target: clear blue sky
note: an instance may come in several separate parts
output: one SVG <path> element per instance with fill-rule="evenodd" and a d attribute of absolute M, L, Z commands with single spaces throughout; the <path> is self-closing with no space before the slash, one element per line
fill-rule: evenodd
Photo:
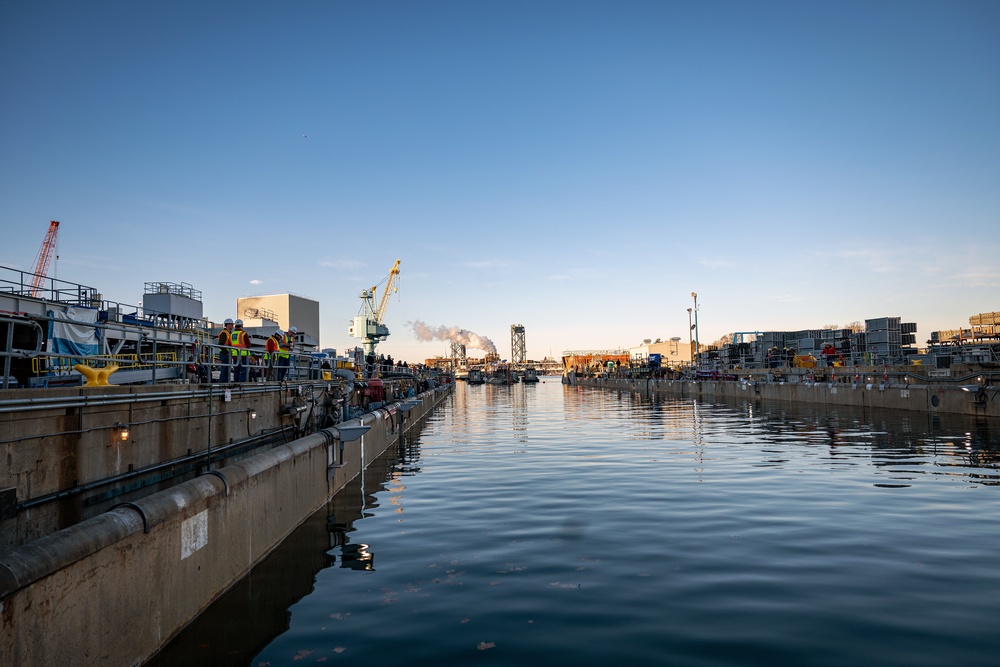
<path fill-rule="evenodd" d="M 384 279 L 396 258 L 402 259 L 399 288 L 385 315 L 392 335 L 378 350 L 411 361 L 448 353 L 447 342 L 418 342 L 411 323 L 462 328 L 494 340 L 502 357 L 510 355 L 510 324 L 524 324 L 528 357 L 558 356 L 565 349 L 628 347 L 648 338 L 686 337 L 692 290 L 699 294 L 701 343 L 734 331 L 803 329 L 891 315 L 918 322 L 920 342 L 934 330 L 967 326 L 969 315 L 1000 309 L 1000 2 L 858 1 L 836 2 L 579 2 L 511 1 L 87 2 L 0 1 L 0 264 L 30 270 L 50 219 L 61 220 L 58 277 L 96 287 L 108 298 L 138 304 L 145 281 L 187 282 L 203 292 L 208 318 L 234 316 L 237 296 L 292 292 L 320 301 L 323 346 L 347 348 L 349 320 L 360 310 L 359 291 Z"/>

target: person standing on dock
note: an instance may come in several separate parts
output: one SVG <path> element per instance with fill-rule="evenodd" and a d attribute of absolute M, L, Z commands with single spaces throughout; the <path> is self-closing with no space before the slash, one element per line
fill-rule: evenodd
<path fill-rule="evenodd" d="M 823 348 L 821 353 L 827 367 L 832 367 L 834 364 L 834 360 L 837 354 L 837 350 L 833 344 L 827 343 Z"/>
<path fill-rule="evenodd" d="M 249 338 L 247 333 L 243 328 L 243 323 L 241 319 L 237 319 L 234 324 L 234 329 L 230 334 L 233 351 L 233 355 L 236 357 L 235 361 L 234 382 L 240 383 L 247 382 L 249 345 Z"/>
<path fill-rule="evenodd" d="M 230 317 L 224 320 L 224 327 L 220 332 L 218 338 L 219 352 L 221 369 L 219 379 L 220 383 L 228 383 L 230 378 L 230 367 L 232 358 L 231 351 L 232 342 L 231 339 L 234 323 Z"/>
<path fill-rule="evenodd" d="M 283 348 L 283 343 L 285 339 L 285 334 L 279 328 L 268 338 L 265 344 L 265 348 L 267 353 L 267 379 L 272 382 L 276 377 L 279 382 L 283 380 L 284 375 L 283 370 L 280 366 L 282 354 L 287 360 L 287 353 Z"/>
<path fill-rule="evenodd" d="M 289 370 L 290 366 L 294 364 L 294 359 L 292 355 L 297 334 L 297 327 L 291 326 L 285 335 L 283 345 L 283 355 L 280 359 L 279 370 L 279 380 L 283 380 Z"/>

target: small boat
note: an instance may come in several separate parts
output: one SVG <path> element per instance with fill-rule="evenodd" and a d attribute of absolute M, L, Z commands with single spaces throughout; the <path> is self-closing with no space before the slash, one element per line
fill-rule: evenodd
<path fill-rule="evenodd" d="M 504 364 L 499 364 L 485 373 L 485 383 L 495 385 L 509 385 L 516 382 L 516 377 L 508 365 Z"/>
<path fill-rule="evenodd" d="M 469 385 L 480 385 L 485 383 L 485 379 L 482 370 L 477 368 L 468 369 L 466 380 Z"/>
<path fill-rule="evenodd" d="M 520 381 L 524 383 L 536 383 L 540 381 L 537 370 L 533 368 L 526 368 L 521 374 Z"/>

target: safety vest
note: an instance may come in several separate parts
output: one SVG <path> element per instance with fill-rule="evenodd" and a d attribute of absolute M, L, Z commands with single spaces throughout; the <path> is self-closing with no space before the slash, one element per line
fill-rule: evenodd
<path fill-rule="evenodd" d="M 272 354 L 272 359 L 276 360 L 283 354 L 282 345 L 282 337 L 275 335 L 271 335 L 268 340 L 269 345 L 266 347 L 270 347 L 273 345 L 274 350 L 269 350 Z"/>
<path fill-rule="evenodd" d="M 235 329 L 230 333 L 231 344 L 234 348 L 238 348 L 240 356 L 247 356 L 249 352 L 247 348 L 249 347 L 249 342 L 247 332 L 241 329 Z"/>
<path fill-rule="evenodd" d="M 282 338 L 283 338 L 279 347 L 279 355 L 283 358 L 290 358 L 290 350 L 291 350 L 295 340 L 293 335 L 289 333 L 285 333 Z"/>

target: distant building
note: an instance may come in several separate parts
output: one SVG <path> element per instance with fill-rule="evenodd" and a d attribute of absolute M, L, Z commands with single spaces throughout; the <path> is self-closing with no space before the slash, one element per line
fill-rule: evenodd
<path fill-rule="evenodd" d="M 600 369 L 606 369 L 610 364 L 616 368 L 628 367 L 630 360 L 629 350 L 617 349 L 619 350 L 586 350 L 564 351 L 562 355 L 562 366 L 564 370 L 576 369 L 590 371 Z"/>
<path fill-rule="evenodd" d="M 246 326 L 261 326 L 265 320 L 276 323 L 279 328 L 286 331 L 292 326 L 296 327 L 300 333 L 308 334 L 315 341 L 320 341 L 319 302 L 305 297 L 287 293 L 272 295 L 242 297 L 237 300 L 237 317 L 244 320 Z"/>
<path fill-rule="evenodd" d="M 629 349 L 630 356 L 634 360 L 644 364 L 651 354 L 660 354 L 660 367 L 669 368 L 674 368 L 691 365 L 693 357 L 693 342 L 685 343 L 676 338 L 665 341 L 652 342 L 647 339 L 640 345 Z"/>

